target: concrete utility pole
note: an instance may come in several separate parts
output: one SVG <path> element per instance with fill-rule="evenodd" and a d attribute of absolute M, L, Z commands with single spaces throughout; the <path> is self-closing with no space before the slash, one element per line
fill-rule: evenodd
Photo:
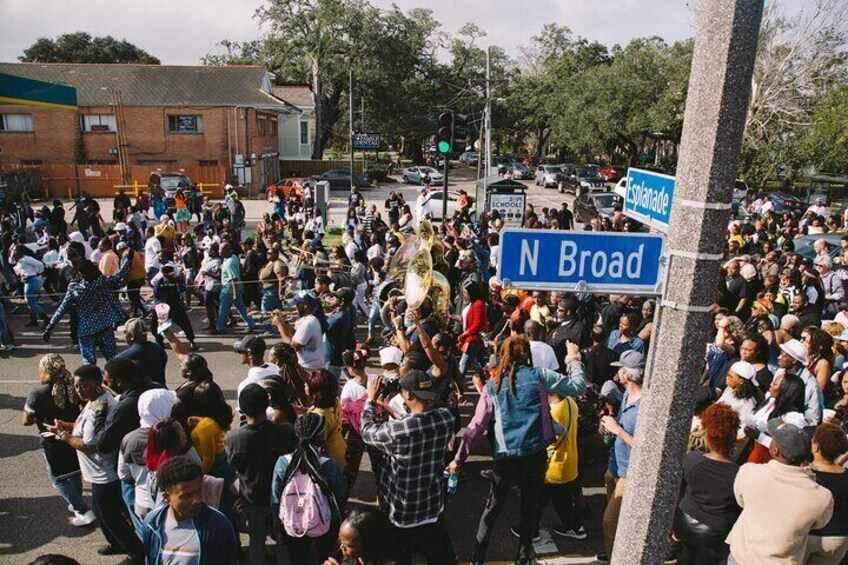
<path fill-rule="evenodd" d="M 699 376 L 694 369 L 703 366 L 704 345 L 707 341 L 724 242 L 724 230 L 728 217 L 741 146 L 764 0 L 712 0 L 701 4 L 686 106 L 667 249 L 671 260 L 668 280 L 673 281 L 665 293 L 651 345 L 653 355 L 647 373 L 612 560 L 612 564 L 661 564 L 667 551 L 685 450 L 691 423 L 693 400 Z"/>

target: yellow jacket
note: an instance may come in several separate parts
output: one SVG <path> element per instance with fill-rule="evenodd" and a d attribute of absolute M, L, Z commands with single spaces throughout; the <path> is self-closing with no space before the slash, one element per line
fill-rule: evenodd
<path fill-rule="evenodd" d="M 554 484 L 564 484 L 575 480 L 578 475 L 577 433 L 578 409 L 576 402 L 571 397 L 567 397 L 561 401 L 550 405 L 551 418 L 565 428 L 565 434 L 557 436 L 557 441 L 548 448 L 548 467 L 545 478 L 545 483 Z"/>
<path fill-rule="evenodd" d="M 343 472 L 346 466 L 346 443 L 342 434 L 341 407 L 338 400 L 333 408 L 321 408 L 313 407 L 308 410 L 319 414 L 324 418 L 325 430 L 325 438 L 327 445 L 327 455 L 336 462 Z"/>

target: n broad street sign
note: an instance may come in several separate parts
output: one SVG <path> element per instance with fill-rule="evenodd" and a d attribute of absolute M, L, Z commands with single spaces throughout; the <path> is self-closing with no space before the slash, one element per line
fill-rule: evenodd
<path fill-rule="evenodd" d="M 498 275 L 505 287 L 533 290 L 555 290 L 596 293 L 662 294 L 664 235 L 660 234 L 597 232 L 553 231 L 513 228 L 506 228 L 501 233 L 498 260 Z"/>
<path fill-rule="evenodd" d="M 379 134 L 357 132 L 353 134 L 354 146 L 355 149 L 364 150 L 377 150 L 380 146 L 380 138 Z"/>
<path fill-rule="evenodd" d="M 634 168 L 629 168 L 627 175 L 623 212 L 627 216 L 633 218 L 662 232 L 667 233 L 670 220 L 675 187 L 675 177 L 663 174 Z"/>

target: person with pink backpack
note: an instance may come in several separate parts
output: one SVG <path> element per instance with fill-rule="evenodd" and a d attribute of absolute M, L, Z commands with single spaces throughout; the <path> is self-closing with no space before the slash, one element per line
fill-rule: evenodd
<path fill-rule="evenodd" d="M 341 509 L 346 499 L 346 484 L 341 467 L 332 459 L 327 457 L 324 436 L 324 418 L 317 413 L 307 412 L 298 417 L 294 425 L 298 445 L 292 454 L 280 456 L 274 469 L 272 484 L 272 500 L 273 510 L 279 521 L 280 530 L 278 548 L 284 545 L 287 549 L 290 564 L 307 563 L 313 544 L 321 564 L 334 552 L 342 514 Z M 278 565 L 285 562 L 278 551 Z"/>

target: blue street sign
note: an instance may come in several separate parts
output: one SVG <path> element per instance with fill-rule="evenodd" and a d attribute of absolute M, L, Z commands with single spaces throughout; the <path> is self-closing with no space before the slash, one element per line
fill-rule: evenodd
<path fill-rule="evenodd" d="M 505 287 L 533 290 L 557 290 L 599 293 L 661 294 L 663 255 L 665 236 L 660 234 L 597 232 L 552 231 L 512 228 L 506 228 L 501 233 L 498 260 L 498 275 Z"/>
<path fill-rule="evenodd" d="M 624 214 L 665 233 L 668 231 L 675 187 L 675 177 L 663 174 L 629 167 L 627 175 L 626 190 L 623 209 Z"/>

